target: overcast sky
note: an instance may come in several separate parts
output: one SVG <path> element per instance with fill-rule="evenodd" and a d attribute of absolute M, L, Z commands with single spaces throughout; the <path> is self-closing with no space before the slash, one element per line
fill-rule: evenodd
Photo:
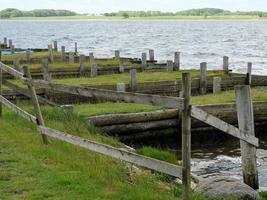
<path fill-rule="evenodd" d="M 39 8 L 43 8 L 66 9 L 71 10 L 82 13 L 99 13 L 115 11 L 122 10 L 152 10 L 171 11 L 175 11 L 193 8 L 201 8 L 208 7 L 221 8 L 234 11 L 239 10 L 258 10 L 267 11 L 267 0 L 0 0 L 0 9 L 11 8 L 16 8 L 24 10 L 29 10 Z"/>

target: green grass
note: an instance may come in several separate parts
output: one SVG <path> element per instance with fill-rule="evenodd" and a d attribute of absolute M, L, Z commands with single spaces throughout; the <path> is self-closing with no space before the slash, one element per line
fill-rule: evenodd
<path fill-rule="evenodd" d="M 125 83 L 129 83 L 130 77 L 129 73 L 124 73 L 122 74 L 117 74 L 103 75 L 91 78 L 92 77 L 87 77 L 76 79 L 78 78 L 74 78 L 56 79 L 52 81 L 55 83 L 71 85 L 109 85 L 115 84 L 120 82 Z M 182 70 L 184 71 L 178 71 L 152 72 L 143 72 L 137 73 L 137 82 L 161 81 L 176 80 L 181 80 L 183 72 L 186 72 L 186 70 Z M 225 76 L 222 71 L 208 71 L 208 76 Z M 191 76 L 193 78 L 199 78 L 200 74 L 199 70 L 190 70 Z"/>
<path fill-rule="evenodd" d="M 234 103 L 236 102 L 236 99 L 234 90 L 230 90 L 228 91 L 224 91 L 217 94 L 210 94 L 199 96 L 193 96 L 192 99 L 192 104 L 195 105 L 214 104 Z M 257 102 L 258 101 L 267 101 L 267 87 L 255 87 L 251 89 L 251 93 L 253 101 Z"/>
<path fill-rule="evenodd" d="M 0 199 L 52 199 L 63 200 L 74 199 L 108 199 L 112 200 L 123 199 L 176 199 L 175 194 L 180 195 L 178 186 L 170 184 L 166 182 L 159 184 L 161 182 L 156 175 L 147 174 L 135 175 L 130 175 L 127 167 L 123 162 L 95 153 L 89 151 L 79 147 L 56 140 L 50 138 L 50 142 L 49 146 L 43 145 L 34 125 L 18 116 L 10 111 L 4 109 L 4 114 L 0 121 Z M 75 134 L 85 136 L 89 134 L 86 127 L 80 128 L 56 111 L 44 111 L 45 121 L 50 126 L 65 130 L 70 130 L 75 132 Z M 61 121 L 54 121 L 60 119 Z"/>
<path fill-rule="evenodd" d="M 143 147 L 139 149 L 137 149 L 137 153 L 142 155 L 154 158 L 160 160 L 175 164 L 177 164 L 177 159 L 175 153 L 172 153 L 168 151 L 160 150 L 156 148 L 152 147 Z"/>
<path fill-rule="evenodd" d="M 141 104 L 127 103 L 114 103 L 106 102 L 108 103 L 90 104 L 79 104 L 74 106 L 74 111 L 80 115 L 81 116 L 92 116 L 108 114 L 128 113 L 133 113 L 149 111 L 154 111 L 159 109 L 159 107 L 146 105 Z"/>

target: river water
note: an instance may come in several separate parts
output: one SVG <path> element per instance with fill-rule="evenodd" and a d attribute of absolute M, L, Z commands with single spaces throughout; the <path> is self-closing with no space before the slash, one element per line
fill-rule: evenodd
<path fill-rule="evenodd" d="M 17 47 L 28 48 L 33 47 L 46 48 L 49 43 L 54 40 L 58 41 L 60 45 L 65 45 L 68 50 L 74 50 L 74 42 L 78 42 L 79 50 L 84 53 L 94 52 L 97 57 L 110 57 L 114 55 L 114 49 L 119 49 L 122 56 L 133 57 L 141 57 L 141 52 L 145 51 L 151 48 L 155 50 L 156 59 L 160 60 L 173 59 L 173 52 L 178 51 L 182 52 L 181 56 L 183 68 L 193 68 L 198 67 L 200 62 L 208 62 L 209 69 L 219 69 L 222 65 L 222 58 L 225 54 L 230 57 L 230 66 L 234 71 L 245 72 L 246 68 L 247 62 L 253 62 L 253 73 L 258 74 L 267 74 L 267 20 L 231 21 L 209 21 L 201 20 L 197 21 L 163 20 L 142 21 L 126 20 L 111 21 L 107 20 L 55 21 L 10 21 L 0 20 L 0 38 L 7 37 L 13 39 L 14 43 Z"/>
<path fill-rule="evenodd" d="M 183 68 L 198 68 L 200 62 L 208 62 L 208 69 L 222 69 L 222 58 L 225 54 L 230 57 L 230 67 L 237 72 L 246 72 L 246 68 L 247 62 L 253 62 L 253 73 L 258 74 L 267 75 L 267 21 L 261 20 L 239 21 L 182 21 L 176 20 L 162 21 L 158 20 L 148 21 L 119 20 L 121 21 L 101 21 L 97 20 L 83 21 L 14 21 L 0 20 L 0 38 L 7 37 L 13 40 L 13 43 L 20 48 L 47 48 L 47 44 L 51 43 L 53 40 L 57 40 L 60 45 L 64 45 L 68 51 L 74 51 L 74 42 L 78 42 L 78 48 L 80 52 L 85 53 L 94 52 L 96 57 L 110 57 L 114 56 L 114 50 L 119 48 L 122 56 L 131 57 L 140 57 L 142 52 L 146 51 L 151 48 L 155 50 L 155 55 L 156 59 L 161 60 L 173 59 L 173 54 L 176 50 L 181 52 L 181 63 Z M 194 148 L 192 154 L 193 159 L 192 166 L 192 171 L 203 177 L 220 174 L 233 176 L 242 179 L 241 169 L 240 152 L 237 144 L 227 143 L 220 147 Z M 267 140 L 266 138 L 261 141 L 261 146 L 258 151 L 257 158 L 259 169 L 260 184 L 262 188 L 266 190 L 267 186 Z"/>

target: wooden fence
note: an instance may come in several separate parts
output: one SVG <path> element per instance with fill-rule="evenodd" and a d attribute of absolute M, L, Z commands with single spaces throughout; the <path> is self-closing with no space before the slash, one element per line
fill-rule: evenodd
<path fill-rule="evenodd" d="M 240 139 L 241 143 L 242 164 L 243 170 L 244 182 L 255 189 L 258 189 L 258 178 L 256 160 L 256 148 L 259 144 L 258 140 L 255 136 L 254 130 L 253 109 L 250 94 L 250 86 L 246 85 L 236 87 L 237 105 L 239 129 L 210 114 L 199 108 L 191 106 L 191 80 L 190 73 L 183 73 L 182 82 L 183 89 L 182 98 L 178 97 L 170 97 L 155 95 L 121 92 L 77 86 L 70 86 L 59 84 L 53 84 L 47 81 L 39 80 L 32 80 L 28 67 L 24 67 L 24 73 L 19 72 L 8 66 L 0 62 L 0 71 L 4 71 L 14 76 L 27 84 L 35 110 L 36 117 L 29 114 L 19 108 L 1 96 L 0 101 L 20 115 L 33 122 L 35 121 L 42 136 L 44 144 L 48 143 L 47 136 L 53 137 L 66 142 L 83 147 L 96 152 L 107 155 L 157 171 L 162 172 L 177 177 L 182 178 L 183 186 L 183 199 L 190 199 L 191 189 L 191 117 L 195 118 L 208 124 L 230 135 Z M 92 141 L 88 141 L 62 132 L 45 127 L 40 108 L 38 98 L 35 91 L 35 86 L 51 90 L 89 97 L 103 98 L 110 101 L 118 101 L 129 102 L 160 106 L 168 108 L 176 108 L 182 111 L 182 157 L 183 163 L 181 167 L 164 162 L 138 155 L 127 151 L 123 151 L 103 144 L 99 144 Z"/>

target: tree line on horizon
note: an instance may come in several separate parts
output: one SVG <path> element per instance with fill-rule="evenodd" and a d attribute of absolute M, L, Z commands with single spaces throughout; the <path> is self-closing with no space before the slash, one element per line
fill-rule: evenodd
<path fill-rule="evenodd" d="M 0 12 L 0 18 L 5 19 L 17 17 L 41 17 L 66 16 L 74 16 L 78 14 L 72 11 L 64 10 L 44 9 L 37 9 L 29 11 L 23 11 L 16 9 L 12 8 L 8 8 L 1 11 Z"/>

